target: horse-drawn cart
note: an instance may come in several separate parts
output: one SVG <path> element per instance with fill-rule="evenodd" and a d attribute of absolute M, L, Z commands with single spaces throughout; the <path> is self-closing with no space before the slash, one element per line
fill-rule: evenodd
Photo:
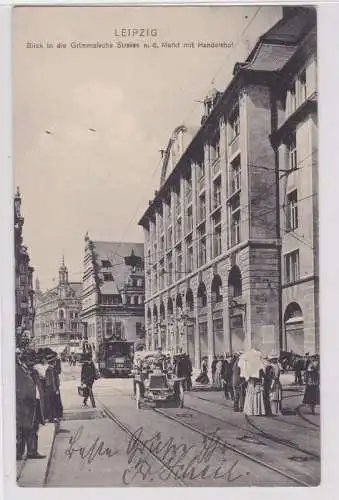
<path fill-rule="evenodd" d="M 140 352 L 136 357 L 133 370 L 134 379 L 133 383 L 137 409 L 141 409 L 141 402 L 150 402 L 156 404 L 160 402 L 175 402 L 179 408 L 183 408 L 184 404 L 184 386 L 185 378 L 177 378 L 166 361 L 166 356 L 151 352 Z"/>

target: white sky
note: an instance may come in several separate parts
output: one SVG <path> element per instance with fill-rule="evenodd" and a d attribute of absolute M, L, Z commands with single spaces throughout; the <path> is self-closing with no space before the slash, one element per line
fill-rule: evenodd
<path fill-rule="evenodd" d="M 94 240 L 117 241 L 143 241 L 143 234 L 137 223 L 159 183 L 161 170 L 159 150 L 165 147 L 174 128 L 181 124 L 198 125 L 201 115 L 201 105 L 193 100 L 202 100 L 211 86 L 223 90 L 229 82 L 235 62 L 243 60 L 260 35 L 278 20 L 281 14 L 281 6 L 262 7 L 256 15 L 258 7 L 187 7 L 20 7 L 13 10 L 13 153 L 15 185 L 19 185 L 23 196 L 22 209 L 24 219 L 24 242 L 29 248 L 32 264 L 43 288 L 52 286 L 63 254 L 72 279 L 80 282 L 85 232 Z M 90 42 L 114 40 L 114 28 L 157 28 L 159 35 L 156 41 L 233 41 L 236 45 L 243 30 L 256 13 L 243 41 L 234 50 L 225 48 L 215 49 L 27 49 L 26 42 L 48 41 L 53 43 L 77 41 Z M 89 128 L 97 129 L 94 134 Z"/>

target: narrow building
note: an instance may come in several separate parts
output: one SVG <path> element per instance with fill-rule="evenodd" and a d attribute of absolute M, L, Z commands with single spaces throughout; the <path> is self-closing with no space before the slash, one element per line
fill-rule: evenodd
<path fill-rule="evenodd" d="M 145 334 L 144 323 L 144 286 L 144 245 L 140 243 L 110 242 L 92 241 L 86 233 L 85 240 L 85 248 L 83 268 L 83 288 L 81 317 L 85 328 L 84 336 L 93 350 L 97 351 L 99 344 L 105 339 L 123 339 L 143 344 Z"/>
<path fill-rule="evenodd" d="M 35 291 L 35 305 L 36 311 L 35 334 L 35 347 L 50 347 L 55 351 L 60 353 L 64 351 L 68 353 L 73 351 L 78 352 L 82 350 L 82 342 L 83 330 L 80 318 L 81 306 L 81 297 L 82 283 L 69 281 L 68 269 L 62 257 L 62 262 L 59 268 L 58 278 L 58 282 L 56 286 L 43 292 L 40 290 L 40 283 L 38 279 L 36 280 Z"/>
<path fill-rule="evenodd" d="M 261 37 L 245 62 L 236 64 L 232 81 L 223 93 L 213 89 L 205 99 L 201 125 L 196 132 L 183 125 L 175 129 L 164 154 L 159 189 L 138 223 L 144 228 L 145 242 L 146 297 L 145 309 L 147 348 L 161 347 L 175 351 L 187 351 L 197 367 L 204 356 L 211 356 L 256 347 L 265 352 L 287 348 L 302 354 L 306 348 L 317 349 L 317 268 L 317 203 L 314 195 L 317 188 L 315 62 L 315 44 L 316 12 L 314 8 L 284 8 L 282 19 Z M 296 203 L 304 213 L 298 220 L 307 227 L 298 245 L 300 268 L 308 272 L 307 279 L 294 271 L 292 253 L 296 248 L 296 227 L 286 230 L 286 221 L 281 214 L 284 210 L 287 196 L 291 195 L 297 184 L 300 190 Z M 301 112 L 295 108 L 291 115 L 289 91 L 294 81 L 305 74 L 308 81 Z M 298 149 L 298 157 L 304 157 L 310 168 L 292 172 L 301 161 L 294 158 L 292 144 Z M 301 317 L 297 304 L 306 286 L 308 290 L 308 298 Z M 303 338 L 301 331 L 306 312 L 309 331 Z M 294 131 L 297 143 L 289 142 Z M 312 248 L 305 250 L 308 238 Z M 299 206 L 308 197 L 309 202 Z"/>
<path fill-rule="evenodd" d="M 21 206 L 22 200 L 19 188 L 18 187 L 14 199 L 14 235 L 15 279 L 15 325 L 16 345 L 19 347 L 24 347 L 31 341 L 34 335 L 34 321 L 35 317 L 34 300 L 33 277 L 34 268 L 30 264 L 30 258 L 27 247 L 23 243 L 23 233 L 24 218 L 21 213 Z"/>

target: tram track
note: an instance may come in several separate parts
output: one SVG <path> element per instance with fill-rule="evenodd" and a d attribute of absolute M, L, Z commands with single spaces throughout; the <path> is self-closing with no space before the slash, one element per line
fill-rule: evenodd
<path fill-rule="evenodd" d="M 266 469 L 273 471 L 279 475 L 284 477 L 292 482 L 296 485 L 306 487 L 311 487 L 315 485 L 308 482 L 298 478 L 256 457 L 248 453 L 243 451 L 238 448 L 215 436 L 211 435 L 200 429 L 190 424 L 179 419 L 174 416 L 164 412 L 157 408 L 153 408 L 153 411 L 162 416 L 177 423 L 178 424 L 189 429 L 205 438 L 210 440 L 227 449 L 239 455 L 253 463 L 255 463 Z M 185 405 L 185 410 L 190 408 Z"/>
<path fill-rule="evenodd" d="M 158 464 L 160 464 L 163 470 L 167 470 L 179 486 L 186 487 L 190 486 L 176 476 L 176 475 L 166 463 L 164 460 L 163 460 L 155 453 L 139 438 L 134 435 L 136 434 L 126 426 L 98 397 L 96 397 L 96 401 L 99 403 L 102 410 L 108 419 L 118 426 L 121 430 L 142 447 L 142 449 L 147 450 L 150 455 Z"/>
<path fill-rule="evenodd" d="M 255 430 L 252 430 L 245 426 L 234 423 L 229 420 L 212 415 L 199 409 L 193 408 L 185 404 L 184 408 L 195 412 L 213 419 L 243 431 L 252 433 L 255 437 L 262 437 L 275 443 L 275 444 L 279 444 L 292 449 L 297 452 L 302 453 L 320 461 L 320 456 L 310 451 L 300 447 L 289 441 L 281 439 L 276 437 L 271 434 L 264 431 L 255 425 L 249 417 L 250 416 L 245 415 L 245 419 L 249 426 L 250 426 Z"/>
<path fill-rule="evenodd" d="M 319 425 L 307 419 L 300 411 L 300 408 L 304 405 L 299 405 L 294 409 L 296 417 L 297 416 L 303 421 L 311 425 L 312 427 L 308 425 L 304 425 L 300 422 L 301 423 L 294 422 L 290 422 L 280 416 L 274 417 L 279 421 L 285 424 L 295 428 L 297 427 L 303 429 L 313 432 L 318 432 L 320 428 Z M 195 395 L 192 390 L 189 394 L 189 396 L 199 400 L 205 401 L 227 409 L 227 410 L 232 411 L 232 409 L 227 405 L 223 403 L 211 400 L 211 399 Z"/>

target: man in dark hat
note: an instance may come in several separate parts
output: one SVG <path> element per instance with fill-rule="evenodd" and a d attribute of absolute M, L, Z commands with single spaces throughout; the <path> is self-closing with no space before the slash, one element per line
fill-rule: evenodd
<path fill-rule="evenodd" d="M 93 407 L 96 407 L 95 402 L 92 390 L 93 384 L 97 377 L 95 366 L 92 359 L 92 354 L 88 353 L 86 357 L 82 366 L 81 375 L 81 384 L 86 386 L 87 388 L 86 396 L 84 397 L 83 404 L 86 408 L 88 398 L 89 396 Z"/>
<path fill-rule="evenodd" d="M 38 433 L 39 425 L 44 423 L 43 392 L 39 380 L 38 372 L 33 368 L 36 361 L 36 355 L 34 350 L 26 350 L 16 361 L 16 415 L 17 437 L 17 459 L 21 460 L 27 447 L 27 459 L 41 459 L 46 457 L 38 452 Z"/>

